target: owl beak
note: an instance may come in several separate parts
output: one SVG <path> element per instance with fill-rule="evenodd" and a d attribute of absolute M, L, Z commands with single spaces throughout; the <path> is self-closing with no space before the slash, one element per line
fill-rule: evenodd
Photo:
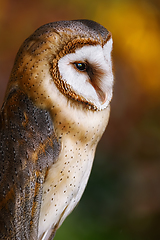
<path fill-rule="evenodd" d="M 101 88 L 94 84 L 94 86 L 93 86 L 98 96 L 99 100 L 100 101 L 102 105 L 107 101 L 108 94 L 101 89 Z"/>
<path fill-rule="evenodd" d="M 89 77 L 89 81 L 95 90 L 99 99 L 100 103 L 103 105 L 107 100 L 107 98 L 108 96 L 106 87 L 104 83 L 104 76 L 106 76 L 106 72 L 102 69 L 98 68 L 100 67 L 95 65 L 94 68 L 89 68 L 89 70 L 87 72 Z"/>
<path fill-rule="evenodd" d="M 105 94 L 105 99 L 104 97 L 102 101 L 101 99 L 101 104 L 103 105 L 107 100 L 107 96 L 109 95 Z"/>

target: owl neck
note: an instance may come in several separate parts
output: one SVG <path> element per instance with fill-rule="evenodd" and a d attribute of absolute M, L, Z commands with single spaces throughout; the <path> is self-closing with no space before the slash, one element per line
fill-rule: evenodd
<path fill-rule="evenodd" d="M 84 144 L 89 144 L 92 146 L 97 144 L 103 133 L 107 125 L 110 111 L 110 107 L 107 108 L 102 111 L 94 111 L 83 108 L 82 108 L 80 104 L 79 103 L 79 107 L 76 107 L 68 101 L 60 101 L 57 105 L 57 106 L 51 109 L 50 112 L 52 119 L 54 119 L 54 125 L 56 134 L 59 139 L 64 138 L 70 137 L 75 141 L 80 142 Z"/>

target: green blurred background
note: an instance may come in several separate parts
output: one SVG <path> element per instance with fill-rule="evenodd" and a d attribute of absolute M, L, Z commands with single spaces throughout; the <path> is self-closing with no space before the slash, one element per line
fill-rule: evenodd
<path fill-rule="evenodd" d="M 112 32 L 114 41 L 114 49 L 113 53 L 115 80 L 114 95 L 111 106 L 111 114 L 109 124 L 105 133 L 98 147 L 92 173 L 89 182 L 82 199 L 78 206 L 66 220 L 62 226 L 57 232 L 55 240 L 70 239 L 96 240 L 100 239 L 113 240 L 160 240 L 160 126 L 160 13 L 160 0 L 143 1 L 121 0 L 75 0 L 54 0 L 0 0 L 0 106 L 2 103 L 10 72 L 14 61 L 15 56 L 22 42 L 38 27 L 46 23 L 61 20 L 67 20 L 85 18 L 94 20 L 100 23 Z"/>

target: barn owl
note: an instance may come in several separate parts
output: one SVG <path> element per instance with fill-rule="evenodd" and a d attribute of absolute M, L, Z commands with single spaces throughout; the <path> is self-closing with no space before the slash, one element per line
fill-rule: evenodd
<path fill-rule="evenodd" d="M 56 231 L 78 203 L 85 189 L 91 170 L 97 144 L 102 136 L 108 122 L 110 110 L 110 102 L 112 97 L 113 79 L 111 54 L 112 48 L 112 38 L 111 33 L 98 23 L 88 20 L 74 20 L 49 23 L 36 30 L 30 37 L 25 40 L 17 54 L 6 92 L 0 115 L 0 239 L 31 240 L 52 240 Z"/>

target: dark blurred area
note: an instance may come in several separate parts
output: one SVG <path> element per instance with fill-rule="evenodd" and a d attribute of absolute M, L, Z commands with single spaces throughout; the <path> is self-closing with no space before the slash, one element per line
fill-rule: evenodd
<path fill-rule="evenodd" d="M 160 0 L 150 0 L 146 1 L 116 0 L 79 0 L 75 1 L 71 0 L 67 1 L 63 0 L 26 0 L 22 1 L 18 0 L 0 0 L 0 107 L 2 104 L 7 84 L 15 56 L 22 42 L 40 26 L 49 22 L 84 18 L 96 21 L 103 25 L 112 32 L 114 43 L 113 57 L 115 78 L 114 95 L 111 105 L 111 114 L 109 124 L 105 133 L 97 149 L 96 155 L 91 176 L 84 195 L 78 206 L 68 218 L 57 232 L 55 240 L 61 239 L 92 240 L 104 239 L 115 240 L 160 240 Z"/>

